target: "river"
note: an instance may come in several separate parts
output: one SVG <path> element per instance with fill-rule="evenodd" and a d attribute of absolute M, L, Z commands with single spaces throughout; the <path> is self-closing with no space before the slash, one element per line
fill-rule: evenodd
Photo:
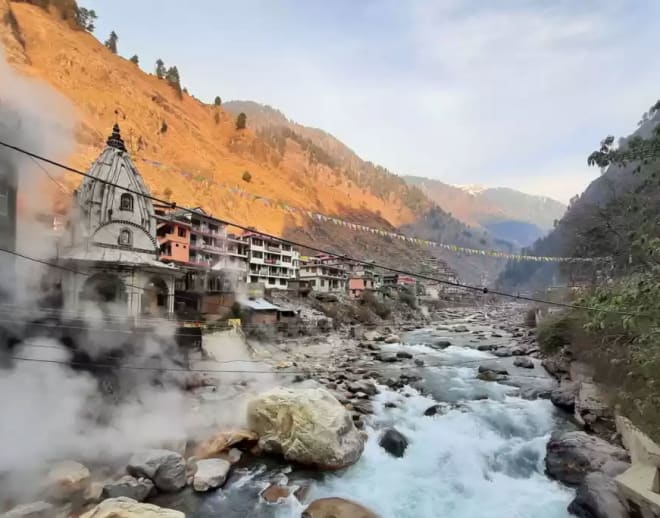
<path fill-rule="evenodd" d="M 343 472 L 325 475 L 313 483 L 307 500 L 327 496 L 350 498 L 370 508 L 384 518 L 528 518 L 561 518 L 569 516 L 566 510 L 574 492 L 547 478 L 544 473 L 545 446 L 553 430 L 566 425 L 549 400 L 521 398 L 516 387 L 476 379 L 479 361 L 510 362 L 510 359 L 496 359 L 490 353 L 476 350 L 475 329 L 487 334 L 494 330 L 487 325 L 463 319 L 442 323 L 447 326 L 467 325 L 471 332 L 458 334 L 447 331 L 453 345 L 441 351 L 427 346 L 438 334 L 437 327 L 407 334 L 403 340 L 407 345 L 388 345 L 394 351 L 402 347 L 424 355 L 427 365 L 443 363 L 443 367 L 428 367 L 418 370 L 424 377 L 424 388 L 435 397 L 424 396 L 409 386 L 399 393 L 383 387 L 374 402 L 375 413 L 367 427 L 369 438 L 363 455 L 359 462 Z M 292 496 L 279 505 L 259 504 L 255 495 L 274 477 L 288 478 L 290 483 L 308 475 L 276 467 L 249 467 L 236 471 L 223 491 L 207 496 L 190 516 L 196 518 L 242 516 L 285 518 L 299 518 L 304 507 Z M 392 424 L 410 440 L 403 458 L 393 458 L 378 446 L 379 428 Z M 512 371 L 512 378 L 527 379 L 527 385 L 534 386 L 545 382 L 541 368 L 523 372 Z M 424 410 L 439 401 L 451 402 L 446 413 L 430 417 L 424 416 Z M 512 340 L 504 332 L 501 341 Z"/>

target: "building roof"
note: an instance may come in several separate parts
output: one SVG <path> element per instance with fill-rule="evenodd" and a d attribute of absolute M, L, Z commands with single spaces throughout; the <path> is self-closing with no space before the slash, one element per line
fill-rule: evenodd
<path fill-rule="evenodd" d="M 145 259 L 145 254 L 128 250 L 115 249 L 98 247 L 93 247 L 89 249 L 72 249 L 68 250 L 59 257 L 60 260 L 70 260 L 100 262 L 128 265 L 147 266 L 165 270 L 178 270 L 175 266 L 164 263 L 155 259 Z"/>
<path fill-rule="evenodd" d="M 262 298 L 255 299 L 244 299 L 238 301 L 241 306 L 246 307 L 252 310 L 257 311 L 277 311 L 281 309 L 280 307 L 273 304 Z"/>

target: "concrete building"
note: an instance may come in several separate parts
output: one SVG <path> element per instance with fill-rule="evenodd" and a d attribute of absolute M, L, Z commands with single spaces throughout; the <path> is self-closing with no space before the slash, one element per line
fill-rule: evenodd
<path fill-rule="evenodd" d="M 95 304 L 109 314 L 125 315 L 134 318 L 146 315 L 168 315 L 174 312 L 174 292 L 176 268 L 159 261 L 160 248 L 157 238 L 157 222 L 152 201 L 145 197 L 149 192 L 127 151 L 121 137 L 119 127 L 115 124 L 111 135 L 107 140 L 107 146 L 88 170 L 88 175 L 74 194 L 74 200 L 68 232 L 64 235 L 58 262 L 68 268 L 60 270 L 65 308 L 77 310 L 87 303 Z"/>
<path fill-rule="evenodd" d="M 361 298 L 363 294 L 367 291 L 375 291 L 375 286 L 373 277 L 367 276 L 353 276 L 348 279 L 348 292 L 350 297 L 356 299 Z"/>
<path fill-rule="evenodd" d="M 293 249 L 291 245 L 285 244 L 275 239 L 269 238 L 254 232 L 245 232 L 242 237 L 249 246 L 249 253 L 248 262 L 249 266 L 248 277 L 248 283 L 261 283 L 268 289 L 275 289 L 286 290 L 290 280 L 294 280 L 298 277 L 299 263 L 299 252 Z"/>
<path fill-rule="evenodd" d="M 345 261 L 336 257 L 323 254 L 318 255 L 301 260 L 299 274 L 299 278 L 309 282 L 309 286 L 312 290 L 317 292 L 332 293 L 345 292 L 347 287 L 348 275 L 346 270 Z"/>

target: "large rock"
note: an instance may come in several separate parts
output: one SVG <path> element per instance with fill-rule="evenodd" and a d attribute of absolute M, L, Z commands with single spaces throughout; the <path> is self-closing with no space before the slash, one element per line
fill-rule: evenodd
<path fill-rule="evenodd" d="M 137 478 L 127 475 L 118 480 L 105 484 L 102 494 L 104 498 L 110 498 L 127 497 L 140 502 L 144 501 L 154 490 L 154 484 L 150 479 L 144 478 Z"/>
<path fill-rule="evenodd" d="M 398 360 L 397 354 L 393 352 L 383 352 L 378 355 L 377 358 L 379 361 L 388 363 L 397 362 Z"/>
<path fill-rule="evenodd" d="M 259 445 L 264 451 L 283 455 L 288 460 L 325 469 L 340 469 L 356 462 L 361 455 L 364 447 L 364 439 L 356 428 L 348 411 L 325 389 L 295 389 L 277 388 L 259 395 L 248 404 L 248 419 L 250 428 L 260 436 Z"/>
<path fill-rule="evenodd" d="M 371 396 L 375 395 L 379 392 L 377 388 L 373 383 L 366 381 L 355 381 L 347 385 L 348 390 L 353 393 L 357 393 L 361 392 Z"/>
<path fill-rule="evenodd" d="M 51 518 L 55 513 L 55 509 L 53 505 L 46 502 L 41 501 L 37 502 L 29 503 L 19 505 L 2 514 L 2 518 Z"/>
<path fill-rule="evenodd" d="M 628 455 L 625 450 L 599 438 L 580 431 L 575 431 L 562 434 L 553 434 L 547 446 L 547 450 L 545 459 L 546 471 L 549 476 L 569 485 L 576 486 L 580 484 L 588 473 L 600 471 L 611 461 L 628 461 Z"/>
<path fill-rule="evenodd" d="M 513 362 L 514 366 L 521 368 L 532 369 L 534 368 L 534 364 L 532 360 L 530 358 L 526 357 L 518 357 Z"/>
<path fill-rule="evenodd" d="M 167 492 L 173 492 L 182 489 L 186 484 L 186 475 L 185 471 L 186 465 L 184 458 L 178 453 L 168 450 L 153 449 L 135 453 L 131 458 L 127 469 L 129 474 L 135 477 L 145 477 L 151 479 L 159 490 Z"/>
<path fill-rule="evenodd" d="M 605 397 L 598 385 L 590 381 L 582 381 L 579 385 L 575 401 L 574 416 L 577 422 L 583 426 L 588 430 L 601 434 L 612 433 L 614 430 L 614 419 L 612 413 Z"/>
<path fill-rule="evenodd" d="M 570 504 L 568 508 L 569 512 L 581 518 L 628 518 L 629 514 L 618 496 L 618 490 L 614 479 L 600 472 L 595 472 L 587 474 L 577 489 L 575 498 Z"/>
<path fill-rule="evenodd" d="M 574 412 L 575 403 L 575 399 L 577 392 L 577 384 L 570 382 L 561 382 L 559 386 L 552 390 L 550 394 L 550 400 L 557 407 L 570 412 Z"/>
<path fill-rule="evenodd" d="M 197 469 L 194 475 L 193 482 L 193 490 L 202 492 L 220 487 L 224 484 L 227 478 L 231 465 L 229 461 L 222 459 L 205 459 L 197 462 Z"/>
<path fill-rule="evenodd" d="M 400 337 L 398 335 L 394 334 L 387 336 L 384 340 L 385 343 L 390 344 L 400 343 L 401 341 Z"/>
<path fill-rule="evenodd" d="M 381 334 L 376 331 L 372 330 L 371 331 L 367 331 L 363 333 L 363 337 L 365 340 L 372 341 L 377 341 L 382 340 L 382 338 Z"/>
<path fill-rule="evenodd" d="M 125 497 L 119 497 L 105 500 L 84 514 L 79 518 L 185 518 L 185 513 L 170 509 L 162 508 L 152 504 L 140 503 L 132 499 Z"/>
<path fill-rule="evenodd" d="M 313 501 L 303 512 L 300 518 L 380 518 L 376 514 L 359 504 L 342 498 L 323 498 Z"/>
<path fill-rule="evenodd" d="M 91 478 L 89 470 L 83 465 L 74 461 L 64 461 L 56 464 L 50 469 L 46 477 L 46 491 L 50 499 L 60 502 L 80 502 L 84 500 L 86 494 L 89 490 L 91 483 Z"/>
<path fill-rule="evenodd" d="M 256 442 L 259 438 L 253 431 L 242 429 L 222 430 L 208 439 L 200 443 L 195 449 L 194 457 L 201 459 L 211 457 L 230 449 L 233 446 L 245 442 Z"/>
<path fill-rule="evenodd" d="M 390 454 L 396 457 L 403 457 L 403 456 L 408 445 L 408 440 L 403 434 L 394 428 L 389 428 L 384 431 L 379 440 L 379 445 Z"/>

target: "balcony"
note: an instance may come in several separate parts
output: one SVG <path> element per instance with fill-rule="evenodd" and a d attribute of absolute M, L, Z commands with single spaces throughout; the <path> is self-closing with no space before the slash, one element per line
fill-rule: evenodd
<path fill-rule="evenodd" d="M 280 263 L 281 262 L 277 259 L 269 259 L 265 258 L 267 259 L 263 259 L 263 261 L 265 264 L 274 265 L 279 265 Z"/>
<path fill-rule="evenodd" d="M 282 250 L 280 246 L 273 245 L 269 244 L 267 244 L 265 248 L 269 251 L 272 252 L 277 253 L 279 254 Z"/>

